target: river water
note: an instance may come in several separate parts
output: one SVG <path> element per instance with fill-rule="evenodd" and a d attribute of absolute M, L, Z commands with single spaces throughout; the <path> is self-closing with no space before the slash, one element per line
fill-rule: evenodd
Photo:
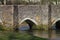
<path fill-rule="evenodd" d="M 22 27 L 21 29 L 20 27 L 20 32 L 24 32 L 23 33 L 25 32 L 31 34 L 31 35 L 43 38 L 49 38 L 48 33 L 48 31 L 46 30 L 37 30 L 25 31 L 30 28 L 26 27 Z M 60 40 L 60 30 L 52 30 L 51 34 L 51 38 L 54 40 Z"/>

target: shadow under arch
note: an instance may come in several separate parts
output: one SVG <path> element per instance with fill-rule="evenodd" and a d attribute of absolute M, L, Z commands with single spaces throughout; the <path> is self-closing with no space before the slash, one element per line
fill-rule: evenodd
<path fill-rule="evenodd" d="M 55 20 L 52 25 L 53 27 L 52 28 L 56 30 L 60 30 L 60 17 L 59 19 Z"/>
<path fill-rule="evenodd" d="M 30 18 L 27 18 L 23 19 L 20 23 L 21 25 L 24 21 L 25 22 L 29 25 L 29 30 L 31 30 L 33 26 L 37 26 L 38 24 L 36 21 Z"/>

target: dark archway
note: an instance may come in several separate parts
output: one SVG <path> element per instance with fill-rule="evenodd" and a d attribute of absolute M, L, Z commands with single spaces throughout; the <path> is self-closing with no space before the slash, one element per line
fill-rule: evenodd
<path fill-rule="evenodd" d="M 60 34 L 60 20 L 59 20 L 55 23 L 56 33 L 56 34 Z"/>
<path fill-rule="evenodd" d="M 56 23 L 56 24 L 55 28 L 56 26 L 56 30 L 60 30 L 60 21 L 59 19 Z"/>
<path fill-rule="evenodd" d="M 21 24 L 24 24 L 24 21 L 27 25 L 28 24 L 29 29 L 27 30 L 31 30 L 36 28 L 36 24 L 31 20 L 29 19 L 24 20 Z M 26 26 L 25 25 L 25 27 L 26 27 Z"/>
<path fill-rule="evenodd" d="M 27 22 L 29 26 L 29 30 L 33 29 L 31 28 L 36 24 L 32 22 L 33 21 L 27 20 L 25 21 Z"/>

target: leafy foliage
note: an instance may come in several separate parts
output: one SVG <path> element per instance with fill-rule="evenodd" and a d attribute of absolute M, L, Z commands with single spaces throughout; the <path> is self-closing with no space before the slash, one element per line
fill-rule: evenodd
<path fill-rule="evenodd" d="M 0 25 L 0 31 L 1 31 L 5 30 L 3 29 L 3 25 Z"/>

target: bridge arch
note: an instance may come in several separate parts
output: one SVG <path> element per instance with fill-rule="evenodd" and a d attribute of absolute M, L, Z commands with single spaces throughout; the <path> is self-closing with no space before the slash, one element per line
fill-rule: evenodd
<path fill-rule="evenodd" d="M 28 24 L 29 30 L 33 29 L 33 25 L 36 29 L 35 25 L 36 27 L 38 24 L 36 21 L 30 18 L 27 18 L 23 19 L 20 23 L 21 25 L 24 21 L 25 22 Z"/>
<path fill-rule="evenodd" d="M 59 30 L 60 28 L 60 18 L 59 18 L 55 20 L 54 21 L 52 24 L 53 28 Z"/>
<path fill-rule="evenodd" d="M 58 20 L 59 22 L 60 18 L 56 19 L 55 19 L 52 24 L 53 26 Z"/>
<path fill-rule="evenodd" d="M 38 23 L 34 20 L 30 18 L 27 18 L 23 19 L 20 23 L 20 24 L 27 20 L 33 21 L 32 22 L 36 25 L 38 25 Z"/>

